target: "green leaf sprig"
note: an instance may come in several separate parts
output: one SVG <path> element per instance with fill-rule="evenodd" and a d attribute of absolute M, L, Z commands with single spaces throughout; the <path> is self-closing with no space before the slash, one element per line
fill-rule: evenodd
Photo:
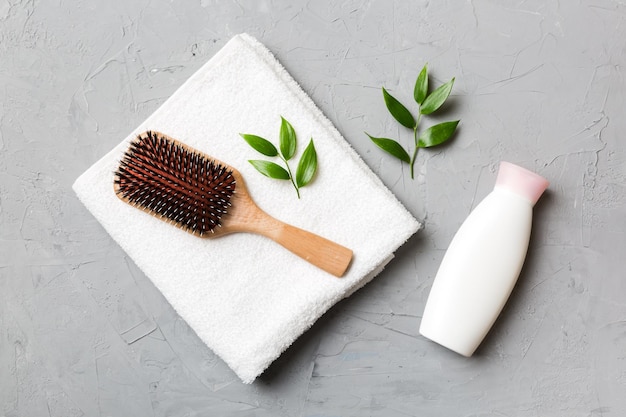
<path fill-rule="evenodd" d="M 455 78 L 437 88 L 429 94 L 428 89 L 428 72 L 427 65 L 424 65 L 417 78 L 413 93 L 414 99 L 418 106 L 418 115 L 416 119 L 409 110 L 383 87 L 382 92 L 386 106 L 391 115 L 402 125 L 413 130 L 414 148 L 412 155 L 399 143 L 395 140 L 387 138 L 374 137 L 365 132 L 368 137 L 379 147 L 393 156 L 410 165 L 410 176 L 414 179 L 414 167 L 418 149 L 436 146 L 445 142 L 451 138 L 457 127 L 459 120 L 452 121 L 436 124 L 428 128 L 418 135 L 418 129 L 422 116 L 432 114 L 442 106 L 449 96 L 453 86 Z"/>
<path fill-rule="evenodd" d="M 257 135 L 240 133 L 240 136 L 254 149 L 265 156 L 272 157 L 279 157 L 284 164 L 284 167 L 274 162 L 266 160 L 249 160 L 249 163 L 260 173 L 270 178 L 282 180 L 290 180 L 297 193 L 298 199 L 300 199 L 300 189 L 311 182 L 317 169 L 317 154 L 312 137 L 298 161 L 295 177 L 293 174 L 288 161 L 292 159 L 296 152 L 297 144 L 297 137 L 294 128 L 285 118 L 281 116 L 281 124 L 279 134 L 279 146 L 278 148 L 268 140 Z"/>

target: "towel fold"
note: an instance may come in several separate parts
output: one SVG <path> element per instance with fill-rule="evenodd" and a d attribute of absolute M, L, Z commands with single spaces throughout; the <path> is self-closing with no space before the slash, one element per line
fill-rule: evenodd
<path fill-rule="evenodd" d="M 371 171 L 293 79 L 264 46 L 249 35 L 242 34 L 234 37 L 128 137 L 78 178 L 73 187 L 80 200 L 150 279 L 177 312 L 207 345 L 246 383 L 252 382 L 299 336 L 333 305 L 371 280 L 393 256 L 393 252 L 419 229 L 419 224 Z M 302 260 L 267 238 L 247 233 L 234 234 L 214 239 L 198 238 L 120 201 L 113 191 L 113 174 L 130 140 L 145 130 L 160 131 L 238 169 L 242 173 L 252 197 L 262 209 L 278 219 L 325 237 L 353 250 L 354 260 L 343 278 L 336 278 Z M 239 132 L 260 135 L 277 143 L 281 115 L 294 126 L 298 138 L 297 159 L 312 136 L 318 153 L 318 171 L 313 181 L 301 190 L 302 198 L 298 200 L 290 182 L 268 179 L 254 170 L 247 160 L 267 158 L 258 154 L 239 136 Z"/>

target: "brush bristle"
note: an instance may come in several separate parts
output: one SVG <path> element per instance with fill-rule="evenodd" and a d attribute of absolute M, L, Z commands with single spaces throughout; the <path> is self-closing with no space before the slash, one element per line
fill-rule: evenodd
<path fill-rule="evenodd" d="M 221 224 L 221 220 L 231 205 L 230 200 L 235 190 L 236 183 L 232 170 L 224 166 L 201 153 L 178 143 L 156 132 L 147 131 L 132 141 L 115 174 L 118 195 L 131 204 L 139 207 L 175 224 L 184 230 L 200 236 L 212 231 Z"/>

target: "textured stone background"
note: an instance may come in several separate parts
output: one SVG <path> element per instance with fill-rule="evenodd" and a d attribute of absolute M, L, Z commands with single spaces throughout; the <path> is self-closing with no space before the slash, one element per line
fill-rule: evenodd
<path fill-rule="evenodd" d="M 626 280 L 623 273 L 626 241 L 626 148 L 623 144 L 626 127 L 626 5 L 623 0 L 543 1 L 246 1 L 0 0 L 0 416 L 622 416 L 626 415 Z M 252 385 L 245 385 L 202 343 L 78 201 L 70 189 L 73 180 L 137 126 L 233 35 L 245 31 L 265 42 L 364 159 L 425 227 L 399 251 L 393 263 L 372 283 L 331 310 Z M 553 185 L 538 205 L 528 260 L 510 302 L 476 356 L 464 359 L 420 337 L 417 330 L 428 292 L 447 244 L 466 215 L 490 191 L 500 159 L 515 161 L 549 178 Z M 428 61 L 434 84 L 457 77 L 453 95 L 441 117 L 462 119 L 454 144 L 419 153 L 417 180 L 410 181 L 407 168 L 378 150 L 362 132 L 411 140 L 386 113 L 379 88 L 383 85 L 408 104 L 417 72 Z"/>

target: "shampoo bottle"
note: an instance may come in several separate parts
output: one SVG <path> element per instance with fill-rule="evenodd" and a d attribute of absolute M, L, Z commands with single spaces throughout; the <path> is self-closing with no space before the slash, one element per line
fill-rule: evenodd
<path fill-rule="evenodd" d="M 535 173 L 507 162 L 501 162 L 494 190 L 473 210 L 457 232 L 444 256 L 428 298 L 420 327 L 420 334 L 464 356 L 471 356 L 489 331 L 505 304 L 517 280 L 525 258 L 529 242 L 532 219 L 532 208 L 548 185 L 548 181 Z"/>

